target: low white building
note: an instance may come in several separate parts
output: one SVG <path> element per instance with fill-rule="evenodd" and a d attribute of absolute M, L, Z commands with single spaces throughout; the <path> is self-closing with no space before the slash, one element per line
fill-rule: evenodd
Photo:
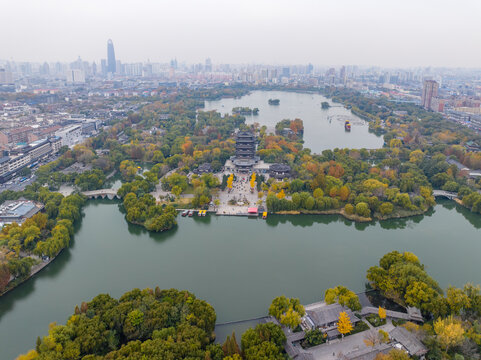
<path fill-rule="evenodd" d="M 56 131 L 55 135 L 61 138 L 61 139 L 62 146 L 67 146 L 71 148 L 75 145 L 81 142 L 83 138 L 82 135 L 82 129 L 81 125 L 71 125 Z"/>

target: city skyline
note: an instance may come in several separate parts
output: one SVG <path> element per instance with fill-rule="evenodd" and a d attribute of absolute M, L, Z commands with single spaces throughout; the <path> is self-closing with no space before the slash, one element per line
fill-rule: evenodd
<path fill-rule="evenodd" d="M 206 1 L 200 6 L 190 0 L 154 2 L 146 0 L 135 3 L 129 0 L 120 2 L 104 1 L 100 4 L 90 0 L 65 3 L 57 0 L 39 3 L 31 0 L 22 0 L 8 5 L 11 14 L 0 25 L 0 31 L 10 35 L 0 40 L 1 51 L 0 58 L 19 61 L 71 61 L 79 56 L 88 61 L 98 61 L 106 57 L 105 39 L 115 40 L 116 58 L 126 62 L 167 62 L 174 57 L 190 63 L 199 63 L 210 57 L 217 63 L 245 63 L 292 64 L 311 63 L 321 65 L 357 64 L 362 66 L 403 67 L 423 66 L 444 67 L 477 67 L 481 58 L 481 50 L 473 46 L 481 36 L 481 27 L 475 18 L 481 7 L 478 2 L 465 0 L 454 5 L 450 2 L 428 0 L 421 3 L 409 0 L 400 5 L 393 2 L 366 1 L 360 4 L 351 0 L 336 2 L 330 1 L 320 4 L 307 0 L 296 2 L 295 6 L 286 1 L 272 1 L 232 3 L 215 0 Z M 31 9 L 27 14 L 25 8 Z"/>

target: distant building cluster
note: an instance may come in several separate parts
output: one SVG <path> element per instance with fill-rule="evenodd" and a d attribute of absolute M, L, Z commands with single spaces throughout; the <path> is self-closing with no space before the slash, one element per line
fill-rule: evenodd
<path fill-rule="evenodd" d="M 38 161 L 52 154 L 56 154 L 60 150 L 62 139 L 58 137 L 53 137 L 43 140 L 38 140 L 32 143 L 14 150 L 7 156 L 8 152 L 4 152 L 4 156 L 0 158 L 0 183 L 2 183 L 9 180 L 17 174 L 17 172 L 26 167 L 36 165 Z"/>
<path fill-rule="evenodd" d="M 0 104 L 0 183 L 3 183 L 18 175 L 23 168 L 35 166 L 44 160 L 58 153 L 61 147 L 65 146 L 71 148 L 85 139 L 98 133 L 102 125 L 118 114 L 117 111 L 96 114 L 101 118 L 89 118 L 84 115 L 68 113 L 62 110 L 71 110 L 75 108 L 67 103 L 57 102 L 55 106 L 51 105 L 47 102 L 42 104 L 13 101 Z M 37 92 L 38 101 L 43 98 L 44 94 L 57 96 L 55 92 Z M 43 112 L 39 109 L 46 109 L 42 106 L 46 106 L 55 111 Z"/>

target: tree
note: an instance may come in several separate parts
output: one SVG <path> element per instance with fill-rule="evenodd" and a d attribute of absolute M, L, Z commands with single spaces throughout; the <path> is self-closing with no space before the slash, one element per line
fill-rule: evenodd
<path fill-rule="evenodd" d="M 37 359 L 38 355 L 37 351 L 35 350 L 31 350 L 26 354 L 20 355 L 15 359 L 18 360 L 32 360 Z"/>
<path fill-rule="evenodd" d="M 394 209 L 394 207 L 392 203 L 388 202 L 384 202 L 379 206 L 379 210 L 382 215 L 388 215 L 392 213 Z"/>
<path fill-rule="evenodd" d="M 273 323 L 268 323 L 264 324 L 259 324 L 253 329 L 251 328 L 244 332 L 241 339 L 241 346 L 245 360 L 256 360 L 260 359 L 264 360 L 283 360 L 284 358 L 282 354 L 286 340 L 286 337 L 280 326 Z"/>
<path fill-rule="evenodd" d="M 371 212 L 367 203 L 363 202 L 359 202 L 356 206 L 356 213 L 361 216 L 364 217 L 369 217 L 371 213 Z"/>
<path fill-rule="evenodd" d="M 386 309 L 385 309 L 380 306 L 379 305 L 378 314 L 380 319 L 385 319 L 386 317 Z"/>
<path fill-rule="evenodd" d="M 461 289 L 450 286 L 447 290 L 446 296 L 446 300 L 449 306 L 451 314 L 456 315 L 460 315 L 463 310 L 468 310 L 471 306 L 471 300 L 465 292 Z"/>
<path fill-rule="evenodd" d="M 5 289 L 10 280 L 10 271 L 8 265 L 5 263 L 0 263 L 0 293 L 2 293 Z"/>
<path fill-rule="evenodd" d="M 352 311 L 357 311 L 361 309 L 361 305 L 358 297 L 354 292 L 343 286 L 336 286 L 338 287 L 327 289 L 325 292 L 325 299 L 324 299 L 327 304 L 332 304 L 338 302 L 340 305 L 349 307 Z"/>
<path fill-rule="evenodd" d="M 155 289 L 135 289 L 122 295 L 119 299 L 115 299 L 106 294 L 99 295 L 87 303 L 83 303 L 68 320 L 65 325 L 51 324 L 48 335 L 37 341 L 34 358 L 46 359 L 202 359 L 221 360 L 224 356 L 221 347 L 212 343 L 216 317 L 214 309 L 208 304 L 186 291 L 180 291 L 173 289 L 165 290 Z M 22 359 L 29 359 L 26 354 Z M 183 311 L 182 317 L 178 311 Z"/>
<path fill-rule="evenodd" d="M 182 193 L 182 189 L 181 187 L 176 185 L 177 186 L 173 186 L 171 191 L 178 199 L 181 193 Z"/>
<path fill-rule="evenodd" d="M 345 185 L 341 187 L 339 191 L 339 196 L 342 201 L 346 201 L 348 199 L 349 195 L 350 192 L 348 187 Z"/>
<path fill-rule="evenodd" d="M 227 180 L 227 187 L 229 190 L 232 189 L 234 176 L 232 175 L 234 174 L 230 174 L 230 175 Z"/>
<path fill-rule="evenodd" d="M 251 189 L 254 189 L 256 184 L 256 176 L 255 172 L 254 172 L 251 177 L 250 181 L 250 185 Z"/>
<path fill-rule="evenodd" d="M 371 331 L 366 332 L 366 333 L 363 340 L 366 346 L 371 347 L 375 347 L 383 343 L 387 343 L 389 340 L 389 334 L 381 329 L 381 330 L 377 331 L 377 332 L 373 329 L 369 330 Z"/>
<path fill-rule="evenodd" d="M 353 327 L 349 317 L 346 312 L 340 312 L 337 325 L 337 330 L 338 328 L 339 333 L 341 333 L 342 337 L 347 334 L 351 332 L 353 329 Z"/>
<path fill-rule="evenodd" d="M 464 330 L 460 321 L 451 316 L 443 319 L 439 317 L 434 323 L 434 330 L 437 336 L 437 340 L 440 346 L 444 348 L 446 352 L 451 347 L 456 346 L 462 343 L 464 339 Z"/>
<path fill-rule="evenodd" d="M 399 349 L 393 349 L 387 354 L 385 354 L 381 352 L 377 354 L 374 360 L 409 360 L 411 359 L 409 355 L 404 351 Z"/>
<path fill-rule="evenodd" d="M 412 163 L 418 164 L 419 165 L 422 161 L 424 157 L 424 153 L 420 150 L 419 149 L 412 151 L 409 155 L 409 161 Z"/>
<path fill-rule="evenodd" d="M 281 191 L 276 195 L 278 199 L 283 199 L 285 198 L 285 194 L 283 189 L 281 189 Z"/>
<path fill-rule="evenodd" d="M 344 210 L 347 213 L 345 214 L 352 215 L 354 212 L 354 206 L 351 204 L 349 203 L 345 205 Z"/>
<path fill-rule="evenodd" d="M 231 336 L 227 336 L 226 340 L 222 346 L 222 350 L 223 350 L 225 356 L 232 356 L 240 354 L 240 349 L 237 343 L 237 342 L 234 330 Z"/>
<path fill-rule="evenodd" d="M 284 325 L 294 329 L 300 324 L 302 316 L 306 315 L 304 307 L 300 303 L 299 299 L 295 298 L 289 299 L 283 295 L 275 298 L 272 302 L 269 308 L 269 315 L 273 316 L 277 319 Z"/>
<path fill-rule="evenodd" d="M 280 319 L 280 323 L 292 329 L 298 328 L 296 327 L 299 326 L 301 322 L 301 315 L 290 307 L 285 313 L 281 315 Z"/>

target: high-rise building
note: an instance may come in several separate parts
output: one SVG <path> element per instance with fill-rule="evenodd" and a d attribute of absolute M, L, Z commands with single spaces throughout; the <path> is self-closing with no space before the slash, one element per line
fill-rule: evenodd
<path fill-rule="evenodd" d="M 109 39 L 107 45 L 107 72 L 112 73 L 112 74 L 116 73 L 116 62 L 114 48 L 113 43 L 111 39 Z"/>
<path fill-rule="evenodd" d="M 106 75 L 107 73 L 107 63 L 106 59 L 101 59 L 101 71 L 102 75 Z"/>
<path fill-rule="evenodd" d="M 436 81 L 432 80 L 424 80 L 423 87 L 421 102 L 422 106 L 426 109 L 431 109 L 431 106 L 433 97 L 437 97 L 438 93 L 439 85 Z"/>
<path fill-rule="evenodd" d="M 0 68 L 0 84 L 12 84 L 13 82 L 13 77 L 11 72 L 6 70 L 2 68 L 1 70 Z"/>
<path fill-rule="evenodd" d="M 212 72 L 212 62 L 210 58 L 207 58 L 205 61 L 205 72 Z"/>
<path fill-rule="evenodd" d="M 340 70 L 340 83 L 345 85 L 347 80 L 346 67 L 344 66 L 342 66 Z"/>
<path fill-rule="evenodd" d="M 313 66 L 310 62 L 307 66 L 306 71 L 307 74 L 312 74 L 313 72 Z"/>
<path fill-rule="evenodd" d="M 67 83 L 85 83 L 85 74 L 82 70 L 76 69 L 71 69 L 66 72 L 66 79 Z"/>

